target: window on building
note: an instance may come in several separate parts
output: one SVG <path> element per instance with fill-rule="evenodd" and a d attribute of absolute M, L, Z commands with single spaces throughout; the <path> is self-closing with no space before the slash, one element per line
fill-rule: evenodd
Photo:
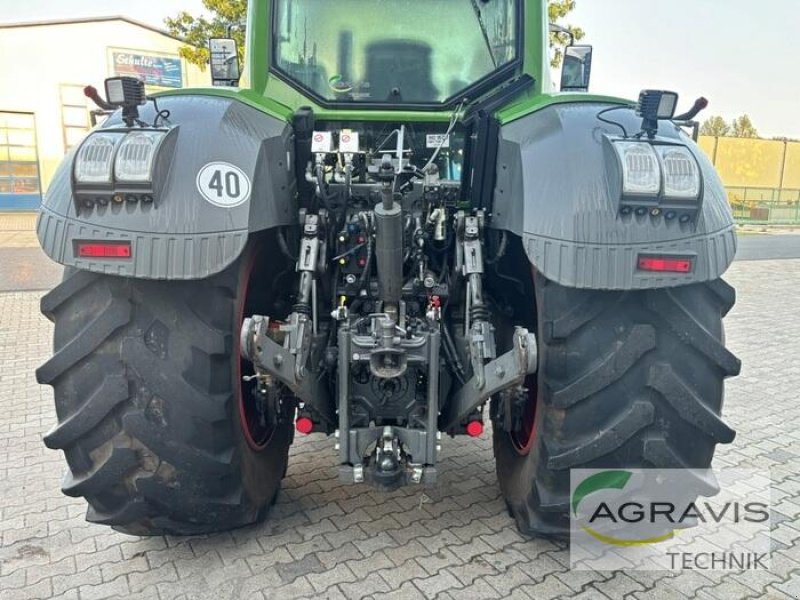
<path fill-rule="evenodd" d="M 32 208 L 39 205 L 40 185 L 34 114 L 0 111 L 0 207 Z"/>
<path fill-rule="evenodd" d="M 83 139 L 90 128 L 90 118 L 86 98 L 83 92 L 83 86 L 71 84 L 61 84 L 60 89 L 62 122 L 64 145 L 65 152 L 69 150 Z"/>

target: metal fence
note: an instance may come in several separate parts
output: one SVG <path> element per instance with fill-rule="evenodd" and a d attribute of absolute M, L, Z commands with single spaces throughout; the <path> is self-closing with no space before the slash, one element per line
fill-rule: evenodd
<path fill-rule="evenodd" d="M 727 191 L 732 210 L 735 218 L 739 223 L 764 224 L 800 224 L 800 189 L 751 188 L 743 187 L 727 187 Z"/>
<path fill-rule="evenodd" d="M 775 224 L 800 224 L 800 142 L 776 140 L 700 136 L 699 143 L 716 167 L 726 187 L 729 199 L 735 218 L 742 223 Z"/>

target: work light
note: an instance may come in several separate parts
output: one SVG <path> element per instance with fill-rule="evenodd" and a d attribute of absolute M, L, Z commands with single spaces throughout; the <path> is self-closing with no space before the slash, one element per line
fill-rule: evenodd
<path fill-rule="evenodd" d="M 685 200 L 698 198 L 701 190 L 701 178 L 698 163 L 688 148 L 683 146 L 659 145 L 654 148 L 661 159 L 664 175 L 664 197 Z"/>
<path fill-rule="evenodd" d="M 635 113 L 643 118 L 642 129 L 652 140 L 657 132 L 659 120 L 669 120 L 674 116 L 677 105 L 678 98 L 678 94 L 674 92 L 657 90 L 643 90 L 640 94 Z"/>
<path fill-rule="evenodd" d="M 79 184 L 88 184 L 111 185 L 112 181 L 112 173 L 117 147 L 125 136 L 125 133 L 117 132 L 97 132 L 88 136 L 79 149 L 74 165 L 74 179 Z"/>
<path fill-rule="evenodd" d="M 114 107 L 122 108 L 122 117 L 127 127 L 132 127 L 138 122 L 139 116 L 138 107 L 147 103 L 144 82 L 136 78 L 123 76 L 109 78 L 105 80 L 105 86 L 108 104 Z"/>
<path fill-rule="evenodd" d="M 152 183 L 153 169 L 158 149 L 167 132 L 160 130 L 137 130 L 126 135 L 117 152 L 114 170 L 115 180 L 120 183 Z"/>
<path fill-rule="evenodd" d="M 110 78 L 105 80 L 106 95 L 108 103 L 118 107 L 134 107 L 142 105 L 146 103 L 146 98 L 144 82 L 135 78 L 123 76 Z"/>
<path fill-rule="evenodd" d="M 654 90 L 643 90 L 640 94 L 637 107 L 637 114 L 645 119 L 658 120 L 664 120 L 671 119 L 674 115 L 677 106 L 678 94 L 674 92 Z"/>
<path fill-rule="evenodd" d="M 661 190 L 661 171 L 656 153 L 652 145 L 645 142 L 616 142 L 614 147 L 619 157 L 622 169 L 623 179 L 623 196 L 636 195 L 658 196 Z"/>

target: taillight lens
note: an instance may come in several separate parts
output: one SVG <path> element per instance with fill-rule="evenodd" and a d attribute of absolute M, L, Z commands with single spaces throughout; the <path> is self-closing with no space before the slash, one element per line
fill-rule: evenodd
<path fill-rule="evenodd" d="M 693 258 L 664 257 L 655 256 L 639 256 L 638 261 L 638 266 L 639 270 L 656 272 L 690 273 L 692 270 L 693 262 Z"/>
<path fill-rule="evenodd" d="M 132 248 L 130 242 L 122 242 L 80 241 L 76 243 L 75 253 L 77 257 L 82 258 L 128 259 L 132 257 Z"/>

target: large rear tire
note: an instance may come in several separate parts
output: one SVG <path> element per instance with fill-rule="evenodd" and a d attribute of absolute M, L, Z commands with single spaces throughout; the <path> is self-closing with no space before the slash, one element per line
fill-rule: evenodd
<path fill-rule="evenodd" d="M 269 430 L 252 426 L 251 398 L 242 390 L 238 332 L 246 303 L 252 303 L 251 276 L 254 272 L 272 285 L 269 275 L 255 269 L 259 254 L 252 243 L 239 260 L 220 274 L 200 281 L 147 281 L 69 270 L 62 283 L 42 299 L 41 310 L 55 325 L 53 357 L 36 372 L 39 382 L 53 386 L 59 424 L 44 437 L 47 447 L 63 450 L 69 467 L 62 488 L 65 495 L 85 497 L 89 505 L 87 519 L 134 535 L 193 534 L 236 528 L 261 520 L 275 499 L 286 467 L 292 427 L 290 410 Z"/>
<path fill-rule="evenodd" d="M 720 418 L 723 401 L 723 379 L 739 373 L 740 363 L 724 346 L 722 319 L 735 302 L 735 291 L 722 280 L 674 288 L 623 292 L 579 290 L 563 287 L 537 274 L 535 280 L 540 369 L 532 382 L 522 427 L 510 433 L 495 423 L 493 440 L 498 480 L 510 512 L 523 534 L 566 538 L 569 533 L 568 503 L 571 468 L 709 468 L 717 443 L 731 443 L 735 434 Z"/>

